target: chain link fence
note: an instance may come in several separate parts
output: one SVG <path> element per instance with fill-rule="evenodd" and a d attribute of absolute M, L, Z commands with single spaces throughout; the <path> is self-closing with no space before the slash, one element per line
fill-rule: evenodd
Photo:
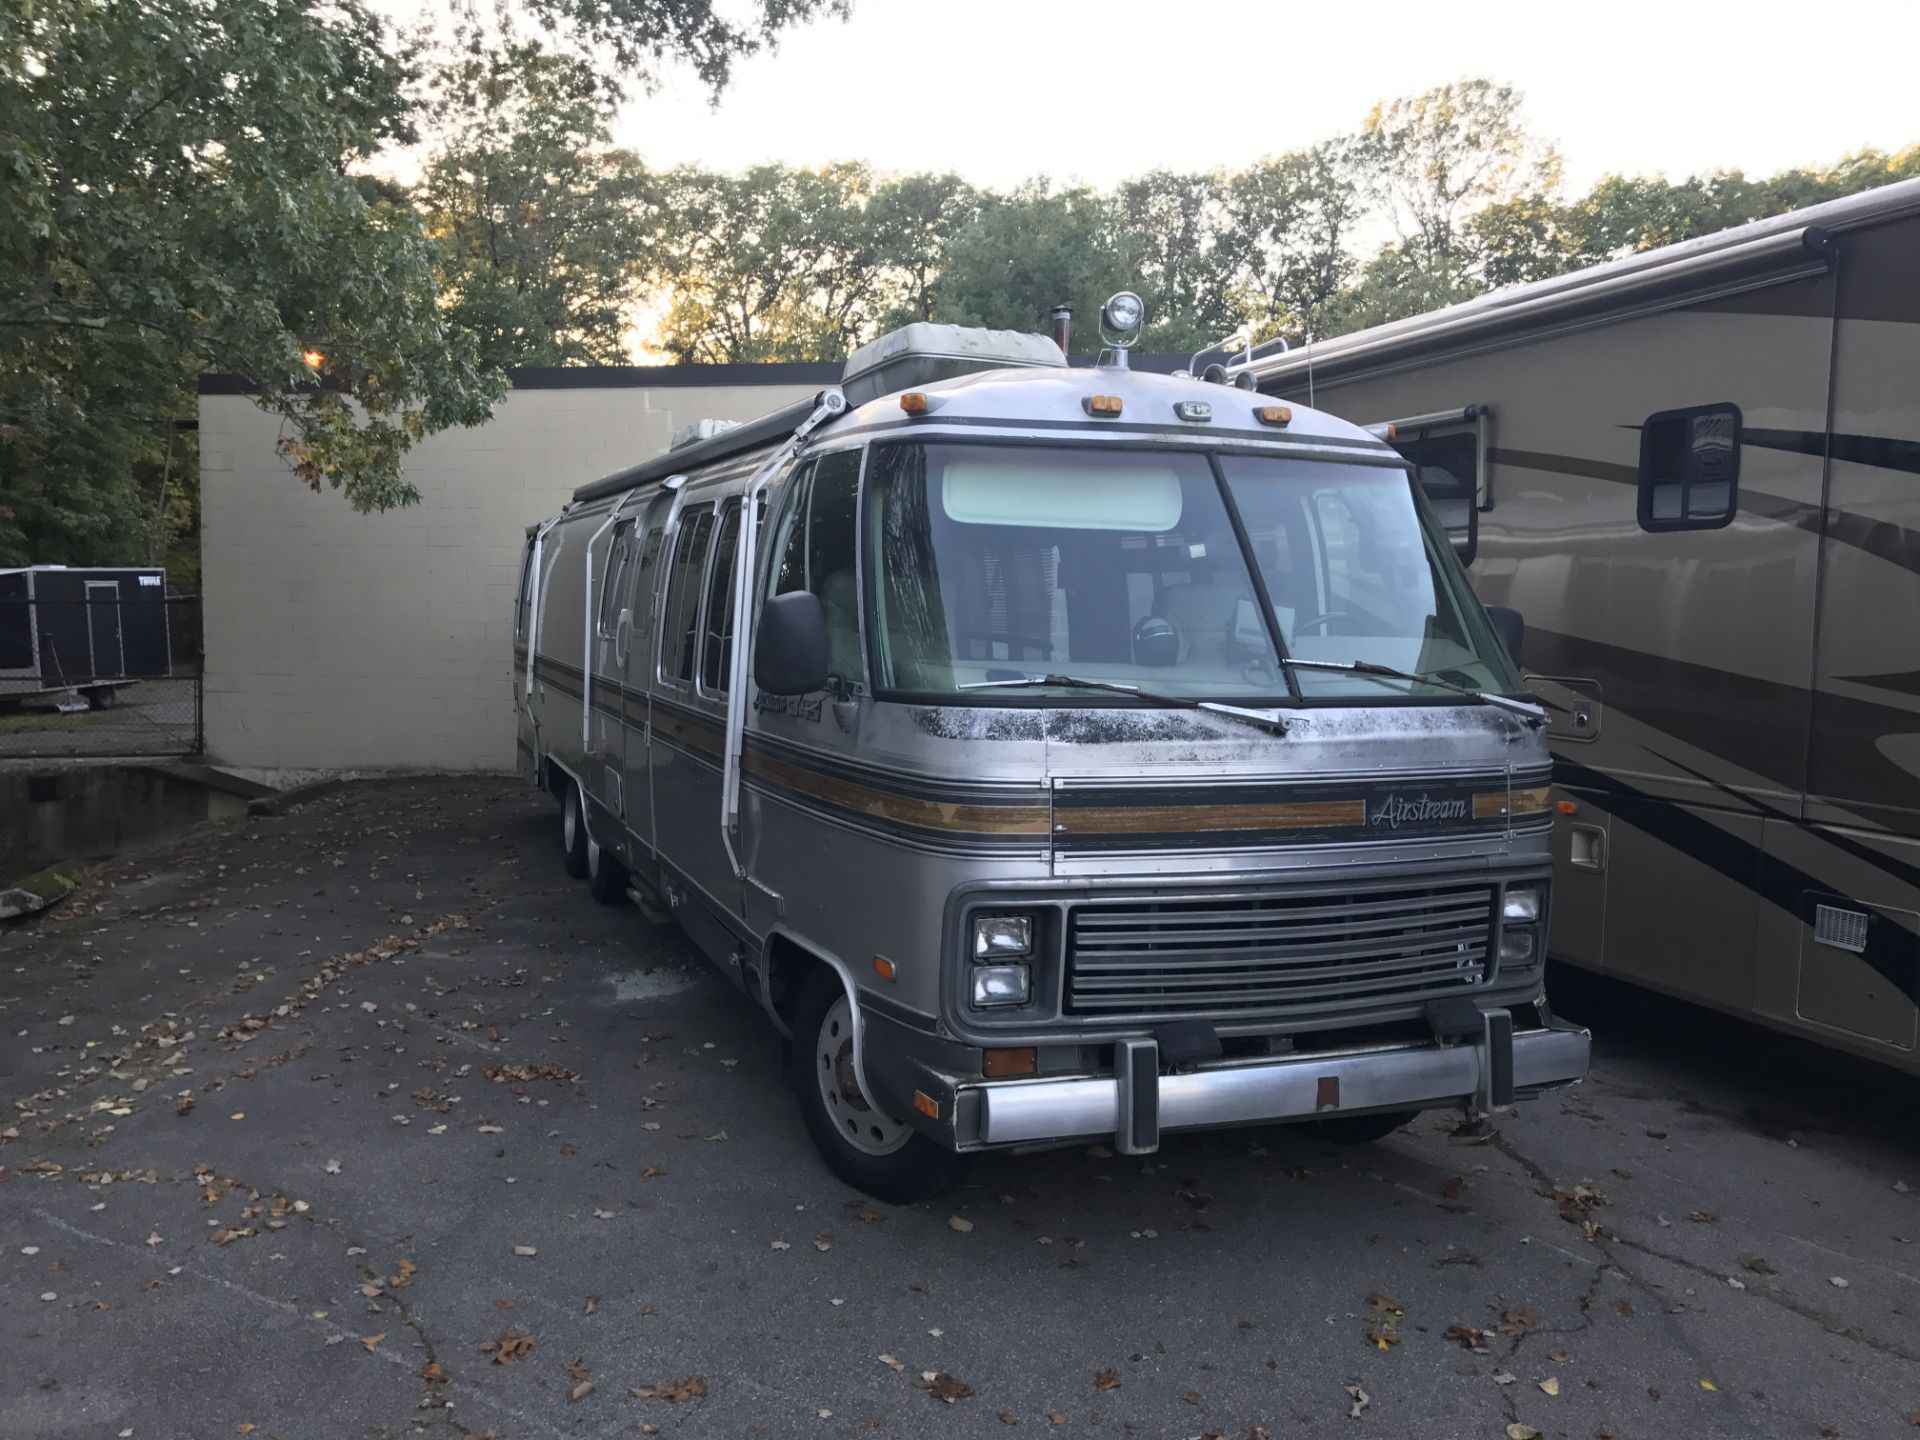
<path fill-rule="evenodd" d="M 199 596 L 147 595 L 97 581 L 79 598 L 0 596 L 0 759 L 198 755 L 204 752 L 201 607 Z"/>

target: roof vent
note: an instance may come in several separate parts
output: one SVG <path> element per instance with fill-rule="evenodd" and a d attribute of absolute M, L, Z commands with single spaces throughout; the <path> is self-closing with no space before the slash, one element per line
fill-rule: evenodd
<path fill-rule="evenodd" d="M 853 352 L 844 369 L 841 388 L 850 405 L 858 405 L 896 391 L 923 386 L 960 375 L 993 369 L 1030 367 L 1063 368 L 1067 362 L 1056 343 L 1047 336 L 1020 332 L 916 322 L 877 338 Z"/>
<path fill-rule="evenodd" d="M 669 453 L 693 444 L 705 441 L 735 428 L 738 422 L 723 419 L 703 418 L 683 427 L 674 433 L 668 448 Z"/>

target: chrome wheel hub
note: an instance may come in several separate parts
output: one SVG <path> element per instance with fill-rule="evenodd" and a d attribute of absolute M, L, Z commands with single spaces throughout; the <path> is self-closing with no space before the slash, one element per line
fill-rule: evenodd
<path fill-rule="evenodd" d="M 815 1041 L 816 1060 L 813 1068 L 826 1111 L 843 1139 L 857 1150 L 876 1156 L 889 1154 L 899 1149 L 911 1135 L 911 1128 L 872 1107 L 861 1091 L 853 1065 L 852 1011 L 843 994 L 825 1014 Z"/>

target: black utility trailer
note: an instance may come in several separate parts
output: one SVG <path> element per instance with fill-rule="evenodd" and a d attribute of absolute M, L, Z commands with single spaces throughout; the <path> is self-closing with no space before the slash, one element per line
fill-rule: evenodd
<path fill-rule="evenodd" d="M 171 676 L 171 650 L 164 570 L 154 568 L 38 566 L 0 570 L 0 705 L 34 696 L 76 691 L 99 709 L 111 704 L 116 688 L 140 680 Z"/>

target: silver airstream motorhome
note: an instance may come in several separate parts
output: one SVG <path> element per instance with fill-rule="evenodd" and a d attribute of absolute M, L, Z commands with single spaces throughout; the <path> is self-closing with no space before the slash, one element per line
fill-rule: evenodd
<path fill-rule="evenodd" d="M 565 863 L 601 899 L 671 916 L 790 1039 L 800 1105 L 813 1138 L 841 1178 L 885 1199 L 931 1194 L 966 1152 L 1103 1139 L 1124 1153 L 1152 1152 L 1167 1131 L 1301 1120 L 1333 1139 L 1378 1139 L 1424 1107 L 1492 1108 L 1585 1074 L 1589 1037 L 1550 1014 L 1541 986 L 1550 865 L 1546 734 L 1497 629 L 1519 618 L 1482 609 L 1400 456 L 1360 428 L 1227 385 L 1130 371 L 1126 351 L 1143 313 L 1125 293 L 1103 310 L 1103 365 L 1074 370 L 1046 337 L 914 324 L 856 352 L 838 389 L 589 485 L 528 536 L 516 616 L 518 741 L 523 772 L 560 802 Z"/>

